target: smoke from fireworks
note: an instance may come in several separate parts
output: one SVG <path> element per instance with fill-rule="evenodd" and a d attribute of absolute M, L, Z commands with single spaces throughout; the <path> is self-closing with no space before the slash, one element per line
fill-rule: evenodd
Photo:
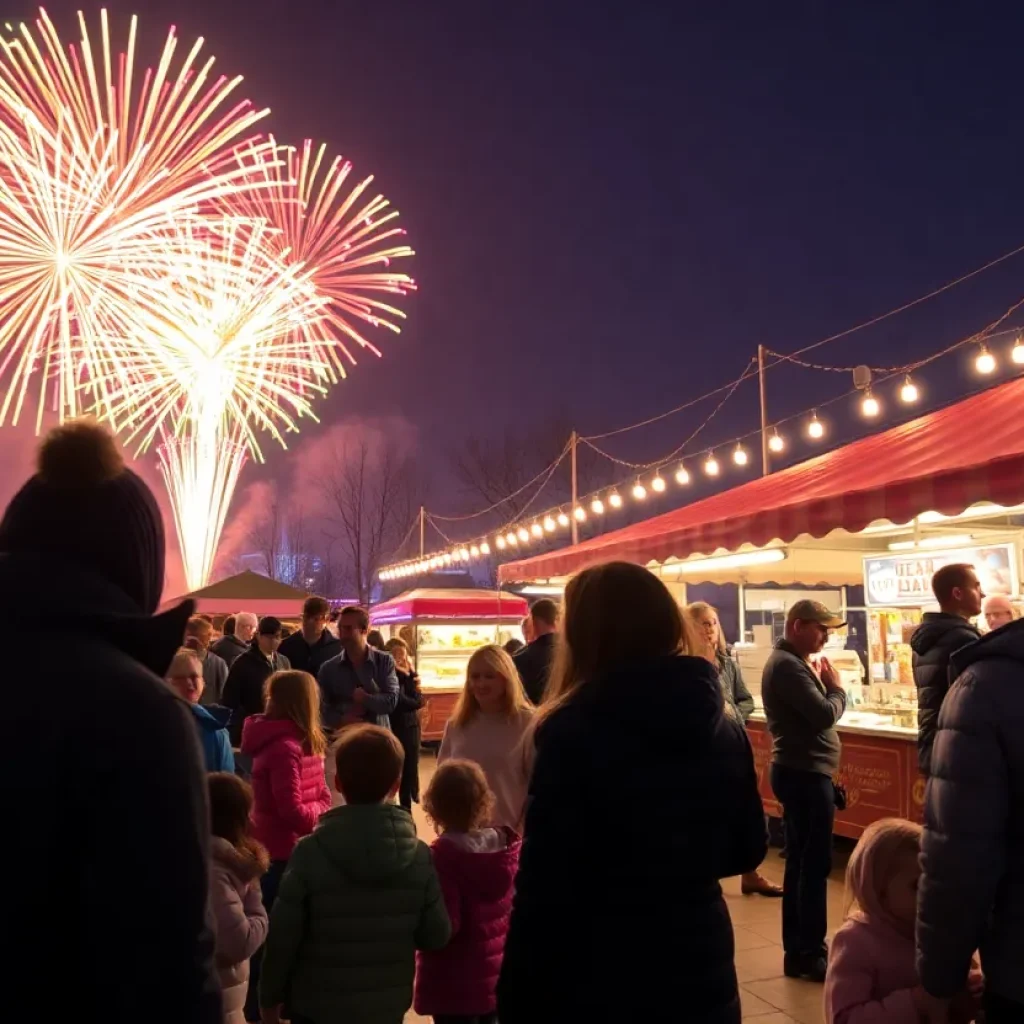
<path fill-rule="evenodd" d="M 367 194 L 372 177 L 344 190 L 352 166 L 337 159 L 324 167 L 324 150 L 286 148 L 250 134 L 265 112 L 231 98 L 241 80 L 211 77 L 212 58 L 199 63 L 200 39 L 173 72 L 178 40 L 171 29 L 156 69 L 135 74 L 135 18 L 124 53 L 113 59 L 107 17 L 103 11 L 98 58 L 81 14 L 79 43 L 65 47 L 44 11 L 33 29 L 23 25 L 0 40 L 0 351 L 0 422 L 18 420 L 36 385 L 37 429 L 47 408 L 64 417 L 89 408 L 110 421 L 142 452 L 155 442 L 170 495 L 188 583 L 194 588 L 206 581 L 238 475 L 248 454 L 261 458 L 258 432 L 266 431 L 281 444 L 303 416 L 315 417 L 312 402 L 345 372 L 343 356 L 354 362 L 350 342 L 378 352 L 365 335 L 366 327 L 390 327 L 403 315 L 389 296 L 406 294 L 415 284 L 390 267 L 392 260 L 411 255 L 385 198 Z"/>

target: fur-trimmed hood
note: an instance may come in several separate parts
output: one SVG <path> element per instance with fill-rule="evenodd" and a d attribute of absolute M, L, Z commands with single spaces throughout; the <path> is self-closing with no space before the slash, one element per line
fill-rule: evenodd
<path fill-rule="evenodd" d="M 215 864 L 227 869 L 241 882 L 246 885 L 266 873 L 269 866 L 269 857 L 265 849 L 257 844 L 253 844 L 253 849 L 238 849 L 222 837 L 212 836 L 211 841 L 211 856 Z"/>

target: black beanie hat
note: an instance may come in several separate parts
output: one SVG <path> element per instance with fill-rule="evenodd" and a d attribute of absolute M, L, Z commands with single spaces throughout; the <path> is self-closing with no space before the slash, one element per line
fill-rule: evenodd
<path fill-rule="evenodd" d="M 147 485 L 125 465 L 113 436 L 94 420 L 76 420 L 50 431 L 37 452 L 37 471 L 11 500 L 0 523 L 0 552 L 29 552 L 50 556 L 90 570 L 124 591 L 145 613 L 152 614 L 158 606 L 163 586 L 165 562 L 165 541 L 162 519 L 156 500 Z"/>

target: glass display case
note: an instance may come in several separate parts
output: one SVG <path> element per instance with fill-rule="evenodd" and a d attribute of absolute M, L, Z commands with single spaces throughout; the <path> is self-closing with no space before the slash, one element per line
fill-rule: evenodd
<path fill-rule="evenodd" d="M 381 630 L 386 639 L 398 636 L 407 642 L 426 699 L 421 724 L 423 739 L 440 739 L 446 721 L 465 682 L 468 663 L 473 651 L 487 644 L 503 645 L 511 639 L 522 640 L 521 621 L 528 614 L 529 604 L 524 598 L 498 591 L 463 589 L 422 589 L 407 592 L 370 610 L 371 625 Z"/>

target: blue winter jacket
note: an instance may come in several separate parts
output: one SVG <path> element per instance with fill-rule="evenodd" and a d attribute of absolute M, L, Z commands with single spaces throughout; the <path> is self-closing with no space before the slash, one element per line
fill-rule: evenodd
<path fill-rule="evenodd" d="M 198 736 L 203 753 L 207 772 L 235 772 L 235 767 L 233 753 L 227 729 L 227 724 L 231 714 L 231 710 L 218 705 L 204 706 L 196 704 L 190 706 L 196 722 Z"/>

